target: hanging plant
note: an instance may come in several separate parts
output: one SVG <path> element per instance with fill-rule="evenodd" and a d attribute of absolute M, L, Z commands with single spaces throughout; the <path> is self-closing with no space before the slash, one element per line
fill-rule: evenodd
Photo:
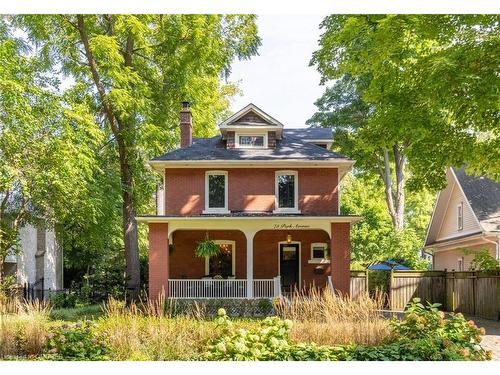
<path fill-rule="evenodd" d="M 201 257 L 212 257 L 218 255 L 220 252 L 220 247 L 213 241 L 207 238 L 204 240 L 199 242 L 195 251 L 196 256 Z"/>

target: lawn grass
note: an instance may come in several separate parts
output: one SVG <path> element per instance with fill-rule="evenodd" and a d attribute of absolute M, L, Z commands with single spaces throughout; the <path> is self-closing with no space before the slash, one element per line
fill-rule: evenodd
<path fill-rule="evenodd" d="M 93 320 L 98 318 L 104 314 L 100 305 L 95 305 L 91 305 L 72 308 L 53 309 L 49 316 L 51 320 L 67 321 L 71 322 L 75 322 L 79 320 Z"/>

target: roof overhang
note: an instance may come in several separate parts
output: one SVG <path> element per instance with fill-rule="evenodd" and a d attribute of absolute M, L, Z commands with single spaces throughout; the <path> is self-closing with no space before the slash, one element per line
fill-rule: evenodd
<path fill-rule="evenodd" d="M 168 223 L 168 234 L 169 238 L 176 230 L 220 230 L 224 231 L 231 230 L 237 230 L 243 232 L 248 238 L 253 236 L 258 232 L 263 230 L 280 231 L 305 230 L 324 230 L 330 237 L 332 234 L 332 223 L 347 223 L 352 224 L 362 219 L 358 216 L 295 216 L 289 215 L 267 216 L 221 216 L 192 216 L 188 217 L 170 216 L 139 216 L 135 219 L 140 223 L 154 224 L 155 223 Z"/>
<path fill-rule="evenodd" d="M 136 216 L 137 223 L 158 223 L 181 222 L 185 222 L 222 221 L 264 221 L 268 222 L 279 221 L 298 221 L 296 222 L 313 221 L 335 223 L 355 223 L 363 219 L 361 216 L 350 215 L 348 216 L 308 216 L 286 215 L 252 216 L 235 216 L 225 215 L 215 216 L 211 215 L 189 216 L 174 216 L 154 215 L 148 216 Z"/>

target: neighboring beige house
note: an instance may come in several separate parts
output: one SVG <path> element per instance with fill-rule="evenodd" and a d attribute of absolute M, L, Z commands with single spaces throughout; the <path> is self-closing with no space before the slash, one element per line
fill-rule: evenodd
<path fill-rule="evenodd" d="M 447 173 L 447 187 L 439 193 L 429 226 L 424 248 L 433 253 L 433 270 L 451 270 L 460 271 L 469 270 L 474 254 L 465 255 L 464 249 L 475 251 L 483 249 L 488 249 L 490 255 L 500 260 L 500 183 L 484 177 L 473 177 L 465 174 L 463 169 L 448 168 Z"/>

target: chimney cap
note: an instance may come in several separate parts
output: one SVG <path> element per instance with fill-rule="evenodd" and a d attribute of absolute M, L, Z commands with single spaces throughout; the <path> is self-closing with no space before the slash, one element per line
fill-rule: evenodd
<path fill-rule="evenodd" d="M 190 107 L 190 102 L 188 101 L 183 101 L 182 104 L 182 108 L 185 109 L 189 109 Z"/>

